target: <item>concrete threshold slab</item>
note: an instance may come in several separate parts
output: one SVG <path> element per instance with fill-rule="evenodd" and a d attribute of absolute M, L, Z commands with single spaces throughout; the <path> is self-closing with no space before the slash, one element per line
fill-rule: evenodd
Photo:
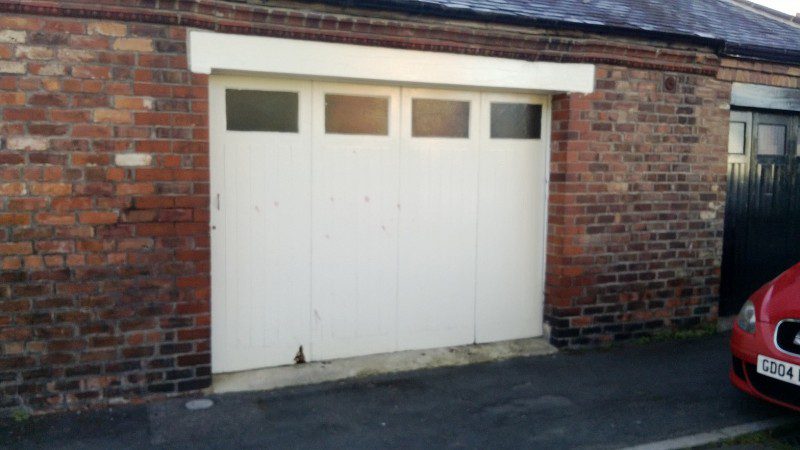
<path fill-rule="evenodd" d="M 219 393 L 267 390 L 292 386 L 312 384 L 382 374 L 451 366 L 457 366 L 502 360 L 517 357 L 548 355 L 558 351 L 543 338 L 532 338 L 502 342 L 422 350 L 415 350 L 315 362 L 230 373 L 214 374 L 210 392 Z"/>

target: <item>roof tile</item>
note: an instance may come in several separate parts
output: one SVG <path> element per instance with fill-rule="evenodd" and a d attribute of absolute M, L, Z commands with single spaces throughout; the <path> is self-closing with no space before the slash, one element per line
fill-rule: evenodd
<path fill-rule="evenodd" d="M 476 16 L 490 16 L 496 20 L 506 17 L 510 20 L 545 21 L 608 27 L 692 36 L 717 40 L 734 47 L 762 48 L 800 53 L 800 26 L 791 22 L 793 17 L 777 12 L 773 14 L 756 12 L 742 4 L 744 0 L 375 0 L 363 3 L 376 7 L 434 11 L 446 15 L 448 11 L 463 17 L 464 13 L 472 13 Z M 345 1 L 350 5 L 358 5 L 363 2 Z M 328 3 L 344 3 L 335 0 Z"/>

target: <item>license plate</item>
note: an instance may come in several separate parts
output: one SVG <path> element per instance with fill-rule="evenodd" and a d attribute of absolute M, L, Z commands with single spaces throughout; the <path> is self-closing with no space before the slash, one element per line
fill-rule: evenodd
<path fill-rule="evenodd" d="M 796 385 L 800 386 L 800 366 L 773 359 L 765 356 L 759 355 L 758 357 L 757 370 L 758 373 L 772 378 Z"/>

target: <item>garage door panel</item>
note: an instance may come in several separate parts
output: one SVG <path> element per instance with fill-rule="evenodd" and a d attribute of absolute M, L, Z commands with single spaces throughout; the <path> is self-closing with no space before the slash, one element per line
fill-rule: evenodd
<path fill-rule="evenodd" d="M 309 169 L 310 159 L 300 157 L 301 150 L 294 146 L 275 142 L 270 145 L 226 147 L 226 164 L 225 197 L 220 200 L 226 218 L 224 230 L 227 250 L 233 258 L 227 258 L 225 268 L 228 283 L 226 297 L 228 339 L 237 351 L 244 354 L 242 364 L 252 364 L 252 357 L 247 355 L 248 349 L 255 349 L 266 360 L 282 364 L 290 363 L 300 345 L 308 345 L 310 281 L 309 266 L 310 244 L 308 235 L 310 220 L 309 196 L 308 181 L 300 179 L 297 174 Z"/>
<path fill-rule="evenodd" d="M 393 351 L 396 345 L 398 181 L 399 142 L 397 128 L 399 117 L 399 88 L 393 88 L 315 83 L 313 191 L 313 233 L 312 287 L 313 359 L 326 359 Z M 325 109 L 332 95 L 338 100 L 353 98 L 356 106 L 370 104 L 363 99 L 383 99 L 384 112 L 377 111 L 378 121 L 360 116 L 358 112 L 339 108 L 332 112 Z M 328 130 L 342 131 L 373 132 L 377 134 L 340 134 Z M 353 114 L 355 117 L 339 117 L 334 114 Z M 348 123 L 366 119 L 366 124 Z"/>
<path fill-rule="evenodd" d="M 526 149 L 521 151 L 509 149 L 504 151 L 483 152 L 481 162 L 481 182 L 478 227 L 478 268 L 476 286 L 476 341 L 484 342 L 522 338 L 540 334 L 541 303 L 538 299 L 542 292 L 541 277 L 543 248 L 541 243 L 543 234 L 541 223 L 543 211 L 538 207 L 544 195 L 541 179 L 534 179 L 535 173 L 532 169 L 543 162 L 530 153 L 539 149 Z"/>
<path fill-rule="evenodd" d="M 225 144 L 212 149 L 212 160 L 224 168 L 220 177 L 212 177 L 212 191 L 221 195 L 212 199 L 212 240 L 216 245 L 212 257 L 212 273 L 221 275 L 213 277 L 212 294 L 212 347 L 225 350 L 212 352 L 212 365 L 216 371 L 241 370 L 272 365 L 290 364 L 299 347 L 310 343 L 310 141 L 309 129 L 286 133 L 227 131 L 223 107 L 212 115 L 214 135 L 211 142 Z M 244 88 L 263 91 L 292 91 L 300 93 L 298 123 L 310 122 L 310 98 L 302 93 L 311 83 L 301 82 L 275 83 L 254 81 L 247 79 L 231 79 L 227 83 L 214 85 L 211 95 L 213 104 L 225 104 L 225 90 Z M 214 286 L 219 279 L 226 280 L 219 288 Z M 215 301 L 224 297 L 224 303 Z"/>
<path fill-rule="evenodd" d="M 544 181 L 547 152 L 541 139 L 532 139 L 530 134 L 539 131 L 530 126 L 516 129 L 492 121 L 492 105 L 512 106 L 527 113 L 538 109 L 531 106 L 544 104 L 544 99 L 535 96 L 484 94 L 482 100 L 482 123 L 487 124 L 496 133 L 484 133 L 481 142 L 478 235 L 478 267 L 476 283 L 476 342 L 485 342 L 523 338 L 541 335 L 542 311 L 543 244 L 545 212 L 542 206 L 545 200 Z M 518 138 L 497 138 L 493 135 L 514 136 Z"/>
<path fill-rule="evenodd" d="M 423 150 L 416 154 L 404 148 L 401 204 L 399 285 L 398 306 L 400 335 L 399 340 L 406 348 L 424 347 L 446 338 L 447 345 L 472 342 L 474 313 L 475 239 L 475 221 L 477 210 L 475 200 L 477 161 L 467 151 L 460 154 Z"/>
<path fill-rule="evenodd" d="M 401 214 L 400 221 L 400 251 L 398 309 L 398 341 L 402 349 L 464 344 L 474 342 L 474 283 L 475 279 L 478 159 L 478 117 L 476 113 L 479 98 L 478 94 L 446 91 L 403 89 L 403 98 L 400 195 Z M 468 133 L 473 139 L 461 138 L 415 137 L 413 130 L 413 103 L 415 99 L 469 102 Z M 452 129 L 456 134 L 461 134 L 463 127 L 452 126 L 444 130 Z"/>

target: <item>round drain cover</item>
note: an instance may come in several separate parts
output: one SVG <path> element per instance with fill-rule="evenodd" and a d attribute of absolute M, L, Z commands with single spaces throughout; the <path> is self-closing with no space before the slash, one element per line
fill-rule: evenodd
<path fill-rule="evenodd" d="M 185 407 L 189 410 L 200 410 L 207 409 L 213 406 L 214 402 L 210 399 L 197 399 L 186 402 Z"/>

